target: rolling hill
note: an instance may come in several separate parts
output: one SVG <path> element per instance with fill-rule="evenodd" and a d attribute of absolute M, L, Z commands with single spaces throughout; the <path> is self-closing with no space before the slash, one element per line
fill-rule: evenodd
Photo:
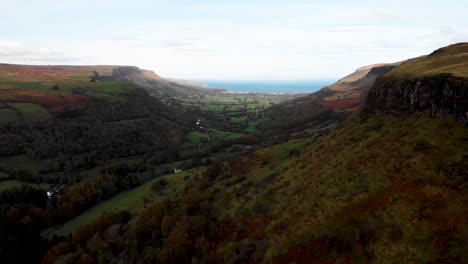
<path fill-rule="evenodd" d="M 258 126 L 271 138 L 275 138 L 279 133 L 286 134 L 293 138 L 298 138 L 307 137 L 325 134 L 329 131 L 341 125 L 348 115 L 356 111 L 362 107 L 365 101 L 367 94 L 377 78 L 387 73 L 401 63 L 401 62 L 389 64 L 376 64 L 362 67 L 331 85 L 323 88 L 317 92 L 282 102 L 267 109 L 260 113 L 260 116 L 267 118 Z"/>
<path fill-rule="evenodd" d="M 373 65 L 362 68 L 316 93 L 248 111 L 249 102 L 263 97 L 227 97 L 216 91 L 203 92 L 204 88 L 184 91 L 192 88 L 144 77 L 133 68 L 113 69 L 111 74 L 91 74 L 89 82 L 126 82 L 137 87 L 120 94 L 117 99 L 90 99 L 92 103 L 75 113 L 65 108 L 57 113 L 45 106 L 52 119 L 61 122 L 33 129 L 45 131 L 20 137 L 28 128 L 13 125 L 0 131 L 5 147 L 12 152 L 20 146 L 17 160 L 27 164 L 27 157 L 41 157 L 41 161 L 59 157 L 57 164 L 77 154 L 83 164 L 95 169 L 95 173 L 84 179 L 59 185 L 55 190 L 59 194 L 50 200 L 33 184 L 0 194 L 5 213 L 0 215 L 0 223 L 7 227 L 0 234 L 29 245 L 37 244 L 35 255 L 43 256 L 42 263 L 309 263 L 467 263 L 468 161 L 467 97 L 466 55 L 468 44 L 461 43 L 443 48 L 429 55 L 389 65 Z M 235 144 L 206 156 L 193 155 L 190 160 L 177 160 L 174 150 L 182 148 L 182 135 L 187 144 L 200 144 L 200 150 L 213 138 L 206 129 L 189 129 L 190 122 L 200 123 L 197 115 L 227 117 L 242 111 L 258 119 L 244 119 L 254 133 L 237 134 L 209 128 L 221 138 L 238 137 Z M 107 155 L 134 157 L 132 163 L 125 159 L 107 166 L 92 164 L 91 153 L 96 158 Z M 19 249 L 12 243 L 4 243 L 3 256 L 14 258 Z M 54 141 L 45 134 L 59 139 L 65 147 L 45 148 Z M 191 111 L 188 118 L 173 110 L 182 105 Z M 61 219 L 65 225 L 53 227 L 45 220 Z M 143 175 L 151 175 L 143 185 L 136 179 Z M 207 109 L 198 113 L 197 102 Z M 79 147 L 89 147 L 83 156 Z M 87 89 L 82 95 L 92 98 Z M 147 149 L 151 155 L 138 154 Z M 47 239 L 39 237 L 41 230 Z M 34 164 L 39 171 L 42 164 Z"/>
<path fill-rule="evenodd" d="M 15 160 L 23 160 L 22 164 L 40 163 L 42 168 L 38 170 L 31 170 L 33 177 L 53 183 L 62 180 L 66 182 L 77 172 L 117 159 L 128 158 L 154 152 L 159 149 L 165 150 L 170 145 L 180 145 L 184 134 L 194 130 L 197 117 L 187 111 L 170 105 L 156 97 L 149 96 L 143 87 L 145 83 L 167 82 L 154 73 L 134 67 L 122 66 L 33 66 L 0 64 L 0 141 L 2 146 L 0 153 L 1 171 L 14 175 L 18 169 L 29 170 L 27 165 L 20 167 L 14 163 L 1 161 L 10 159 Z"/>

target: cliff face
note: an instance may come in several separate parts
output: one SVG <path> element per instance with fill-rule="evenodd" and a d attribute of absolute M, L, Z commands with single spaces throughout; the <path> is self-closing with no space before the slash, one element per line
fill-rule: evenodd
<path fill-rule="evenodd" d="M 133 82 L 137 84 L 141 82 L 154 81 L 166 81 L 152 71 L 144 70 L 134 66 L 119 66 L 112 69 L 112 75 L 101 75 L 96 71 L 94 71 L 94 76 L 90 78 L 94 80 L 107 81 L 128 81 Z"/>
<path fill-rule="evenodd" d="M 113 76 L 116 80 L 127 81 L 136 81 L 141 79 L 154 81 L 164 81 L 164 79 L 159 76 L 152 71 L 144 70 L 137 68 L 139 67 L 130 66 L 126 66 L 124 67 L 118 67 L 113 69 Z"/>
<path fill-rule="evenodd" d="M 468 80 L 464 78 L 454 76 L 450 74 L 439 74 L 431 76 L 418 78 L 402 78 L 385 76 L 378 78 L 369 92 L 366 101 L 367 109 L 377 109 L 394 105 L 408 109 L 412 111 L 428 111 L 431 117 L 443 117 L 451 115 L 464 122 L 468 122 Z"/>

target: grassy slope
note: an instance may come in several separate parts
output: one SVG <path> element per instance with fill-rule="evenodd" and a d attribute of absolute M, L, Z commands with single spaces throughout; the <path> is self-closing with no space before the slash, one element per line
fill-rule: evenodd
<path fill-rule="evenodd" d="M 462 43 L 460 44 L 455 44 L 438 50 L 426 57 L 412 60 L 396 68 L 386 75 L 389 77 L 408 77 L 412 78 L 423 77 L 436 74 L 449 73 L 453 74 L 455 76 L 468 78 L 468 43 Z"/>
<path fill-rule="evenodd" d="M 251 132 L 253 132 L 258 131 L 257 127 L 262 121 L 266 121 L 262 119 L 259 119 L 259 120 L 248 122 L 248 127 L 244 129 L 244 131 Z"/>
<path fill-rule="evenodd" d="M 468 130 L 452 120 L 427 118 L 425 114 L 417 113 L 408 118 L 377 114 L 367 120 L 355 117 L 343 127 L 319 139 L 302 139 L 258 150 L 250 155 L 244 155 L 226 168 L 227 176 L 215 181 L 211 187 L 221 190 L 220 195 L 214 202 L 214 209 L 219 211 L 219 217 L 237 220 L 270 242 L 266 258 L 277 263 L 309 263 L 321 260 L 325 263 L 337 261 L 368 262 L 371 257 L 376 263 L 397 262 L 405 263 L 438 262 L 463 256 L 463 237 L 468 221 L 466 183 L 460 183 L 456 176 L 465 174 L 468 167 Z M 109 200 L 67 223 L 57 234 L 68 234 L 81 225 L 89 222 L 105 211 L 130 208 L 136 211 L 144 205 L 143 198 L 151 193 L 151 182 Z M 194 179 L 204 169 L 163 176 L 169 180 L 168 189 L 150 198 L 155 202 L 180 196 L 185 184 L 185 176 Z M 363 245 L 361 236 L 362 230 L 371 230 L 371 244 Z M 290 155 L 292 148 L 302 153 L 296 157 Z M 328 244 L 322 237 L 331 237 L 333 244 Z"/>
<path fill-rule="evenodd" d="M 273 205 L 272 215 L 276 216 L 266 229 L 268 237 L 273 241 L 269 254 L 270 257 L 288 252 L 285 250 L 305 245 L 311 256 L 320 248 L 319 239 L 323 232 L 329 232 L 343 243 L 357 246 L 355 235 L 364 225 L 370 225 L 377 232 L 377 239 L 372 246 L 372 250 L 378 263 L 387 260 L 402 262 L 413 261 L 419 263 L 432 260 L 443 254 L 455 256 L 460 254 L 460 246 L 456 237 L 467 231 L 468 218 L 466 186 L 454 185 L 450 177 L 441 172 L 441 168 L 452 167 L 464 168 L 468 155 L 467 130 L 450 120 L 429 119 L 422 114 L 415 114 L 409 119 L 404 119 L 378 115 L 365 122 L 354 120 L 309 147 L 306 153 L 285 165 L 279 178 L 268 189 L 274 190 L 277 203 Z M 395 227 L 401 228 L 404 237 L 398 241 L 391 240 L 391 232 Z M 445 243 L 451 243 L 451 252 L 444 252 Z M 289 253 L 288 257 L 301 263 L 300 259 Z M 309 247 L 315 239 L 317 248 Z M 287 232 L 281 228 L 287 226 Z"/>
<path fill-rule="evenodd" d="M 423 113 L 416 113 L 409 117 L 399 117 L 377 113 L 369 119 L 361 120 L 358 113 L 342 127 L 319 139 L 298 140 L 258 150 L 250 155 L 239 158 L 236 163 L 229 165 L 225 178 L 216 181 L 212 187 L 222 190 L 221 194 L 214 202 L 214 208 L 218 210 L 220 219 L 231 219 L 270 242 L 266 258 L 277 263 L 304 263 L 346 261 L 365 263 L 371 259 L 378 263 L 418 263 L 452 261 L 464 256 L 464 236 L 468 222 L 466 174 L 468 166 L 468 130 L 451 119 L 430 119 Z M 296 149 L 303 154 L 291 158 L 291 149 Z M 366 242 L 363 233 L 370 232 L 370 242 Z"/>
<path fill-rule="evenodd" d="M 0 182 L 0 192 L 7 189 L 18 188 L 22 186 L 24 184 L 34 187 L 46 190 L 51 186 L 48 184 L 35 184 L 27 183 L 16 180 L 6 180 Z"/>
<path fill-rule="evenodd" d="M 261 200 L 264 195 L 267 195 L 265 186 L 266 187 L 282 169 L 283 164 L 293 157 L 290 156 L 290 151 L 294 149 L 300 152 L 305 150 L 306 146 L 315 141 L 315 139 L 302 139 L 257 150 L 249 155 L 245 154 L 238 158 L 234 164 L 226 164 L 225 172 L 228 176 L 224 179 L 218 180 L 213 184 L 212 188 L 218 189 L 222 190 L 222 194 L 218 201 L 213 206 L 219 210 L 220 218 L 227 217 L 231 217 L 234 219 L 239 219 L 252 214 L 252 208 L 258 200 Z"/>
<path fill-rule="evenodd" d="M 47 119 L 51 117 L 47 110 L 43 107 L 37 104 L 29 103 L 8 103 L 9 106 L 16 109 L 16 110 L 20 112 L 24 119 L 29 122 L 42 121 Z"/>
<path fill-rule="evenodd" d="M 46 236 L 51 237 L 54 235 L 67 235 L 73 232 L 79 227 L 88 223 L 100 216 L 104 211 L 117 211 L 123 209 L 129 210 L 133 213 L 137 213 L 144 205 L 144 198 L 146 197 L 153 202 L 157 202 L 167 199 L 173 199 L 177 197 L 182 193 L 186 176 L 191 178 L 196 177 L 195 175 L 203 171 L 204 167 L 178 173 L 166 175 L 150 181 L 140 186 L 128 191 L 122 193 L 88 210 L 82 214 L 66 223 L 62 227 Z M 314 140 L 306 139 L 270 147 L 266 149 L 261 149 L 255 153 L 255 164 L 259 166 L 257 167 L 254 175 L 248 179 L 254 182 L 259 182 L 271 173 L 271 169 L 286 161 L 290 150 L 294 148 L 298 150 L 304 150 L 306 145 Z M 166 179 L 169 183 L 163 191 L 156 194 L 152 194 L 151 185 L 162 179 Z M 238 186 L 226 187 L 224 181 L 220 181 L 213 186 L 224 189 L 226 192 L 233 193 Z M 266 160 L 275 165 L 271 166 L 260 167 L 260 162 Z M 231 211 L 241 210 L 242 204 L 239 204 L 240 207 L 234 207 Z M 224 212 L 229 214 L 229 211 Z"/>
<path fill-rule="evenodd" d="M 1 112 L 0 123 L 4 123 L 16 121 L 20 117 L 25 121 L 47 119 L 49 116 L 48 111 L 57 112 L 62 111 L 66 106 L 75 105 L 81 105 L 88 101 L 90 97 L 95 98 L 101 98 L 111 100 L 119 100 L 119 95 L 124 92 L 132 90 L 136 88 L 134 84 L 127 82 L 108 81 L 104 82 L 90 82 L 90 77 L 94 75 L 93 71 L 108 75 L 112 75 L 112 70 L 115 66 L 50 66 L 52 67 L 42 66 L 0 65 L 0 102 L 8 102 L 10 106 L 18 110 L 21 115 L 17 115 L 12 111 L 4 108 L 0 110 Z"/>
<path fill-rule="evenodd" d="M 134 214 L 140 212 L 138 211 L 144 207 L 144 198 L 146 197 L 155 202 L 164 200 L 165 199 L 171 199 L 171 197 L 175 197 L 182 192 L 184 184 L 184 176 L 196 174 L 197 170 L 191 170 L 178 173 L 166 175 L 150 181 L 140 186 L 120 194 L 90 209 L 66 223 L 60 228 L 48 234 L 47 237 L 51 237 L 55 235 L 65 236 L 73 232 L 79 227 L 88 223 L 99 217 L 103 212 L 110 211 L 127 210 Z M 165 178 L 168 182 L 167 188 L 155 194 L 152 194 L 151 185 L 160 180 Z"/>
<path fill-rule="evenodd" d="M 198 144 L 203 140 L 201 139 L 205 138 L 209 136 L 206 134 L 201 133 L 197 132 L 190 132 L 185 135 L 185 140 L 193 144 Z"/>
<path fill-rule="evenodd" d="M 13 170 L 17 170 L 21 169 L 28 170 L 36 172 L 38 172 L 44 168 L 42 164 L 26 155 L 17 155 L 19 156 L 2 157 L 0 160 L 0 165 Z"/>
<path fill-rule="evenodd" d="M 8 123 L 11 123 L 16 121 L 18 117 L 16 111 L 6 108 L 0 108 L 0 125 Z"/>
<path fill-rule="evenodd" d="M 93 76 L 93 71 L 104 72 L 105 74 L 112 75 L 112 70 L 116 66 L 108 66 L 58 67 L 22 66 L 15 67 L 11 65 L 0 65 L 0 84 L 2 88 L 0 91 L 7 92 L 12 89 L 29 89 L 38 90 L 47 93 L 72 93 L 73 90 L 80 89 L 83 95 L 97 97 L 114 97 L 119 95 L 123 91 L 136 88 L 134 84 L 126 82 L 109 81 L 103 82 L 90 82 L 90 77 Z M 58 86 L 58 90 L 53 89 L 54 86 Z"/>
<path fill-rule="evenodd" d="M 374 67 L 383 66 L 386 64 L 375 64 L 373 65 L 365 66 L 357 69 L 356 71 L 332 84 L 332 85 L 325 87 L 333 92 L 332 94 L 322 99 L 325 102 L 337 102 L 348 99 L 360 97 L 362 92 L 362 87 L 358 84 L 355 83 L 355 82 L 366 78 L 366 76 L 370 71 Z"/>
<path fill-rule="evenodd" d="M 278 263 L 311 263 L 321 260 L 325 263 L 349 259 L 358 262 L 368 262 L 371 258 L 377 262 L 418 263 L 430 261 L 438 262 L 463 256 L 463 235 L 468 224 L 468 210 L 465 206 L 468 202 L 466 183 L 460 182 L 460 177 L 466 177 L 468 165 L 468 130 L 450 119 L 431 119 L 422 113 L 417 113 L 408 118 L 377 114 L 365 121 L 356 116 L 343 127 L 317 140 L 311 139 L 294 141 L 256 151 L 252 155 L 238 159 L 238 166 L 230 164 L 229 178 L 216 181 L 212 188 L 222 188 L 222 195 L 214 201 L 214 208 L 219 210 L 220 219 L 233 219 L 269 241 L 267 260 L 274 260 Z M 373 237 L 370 245 L 364 245 L 358 234 L 369 230 Z M 296 157 L 290 157 L 290 149 L 298 149 L 302 154 Z M 323 236 L 332 238 L 335 244 L 326 244 Z"/>

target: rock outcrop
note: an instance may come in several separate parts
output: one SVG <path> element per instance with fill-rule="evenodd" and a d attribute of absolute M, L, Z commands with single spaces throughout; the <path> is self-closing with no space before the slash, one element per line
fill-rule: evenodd
<path fill-rule="evenodd" d="M 370 90 L 366 99 L 366 110 L 382 109 L 390 107 L 395 108 L 401 108 L 407 111 L 427 111 L 431 117 L 440 117 L 453 116 L 457 119 L 463 122 L 468 122 L 468 43 L 459 43 L 438 49 L 427 56 L 422 56 L 408 60 L 377 79 Z"/>
<path fill-rule="evenodd" d="M 427 111 L 431 117 L 440 117 L 453 116 L 461 121 L 468 122 L 468 80 L 464 78 L 451 75 L 452 74 L 438 74 L 436 75 L 411 79 L 385 76 L 378 78 L 369 92 L 366 101 L 367 109 L 380 109 L 393 106 L 402 107 L 411 111 Z"/>
<path fill-rule="evenodd" d="M 119 66 L 112 69 L 112 75 L 101 75 L 96 71 L 94 71 L 94 76 L 91 76 L 92 80 L 107 81 L 125 81 L 134 82 L 139 83 L 137 82 L 156 81 L 166 81 L 152 71 L 144 70 L 134 66 Z"/>

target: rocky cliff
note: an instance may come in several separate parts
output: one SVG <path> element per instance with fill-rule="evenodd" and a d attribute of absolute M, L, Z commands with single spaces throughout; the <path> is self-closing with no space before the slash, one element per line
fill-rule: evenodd
<path fill-rule="evenodd" d="M 380 108 L 387 106 L 396 106 L 403 107 L 412 111 L 427 111 L 431 117 L 443 117 L 451 115 L 462 121 L 468 122 L 468 80 L 464 78 L 454 76 L 450 74 L 439 74 L 434 76 L 411 79 L 402 79 L 391 77 L 382 77 L 377 80 L 371 90 L 369 91 L 366 103 L 371 109 Z"/>
<path fill-rule="evenodd" d="M 94 71 L 94 76 L 90 77 L 94 80 L 107 81 L 127 81 L 134 82 L 157 81 L 166 81 L 152 71 L 144 70 L 134 66 L 117 66 L 112 69 L 112 75 L 104 75 L 100 74 L 96 71 Z"/>
<path fill-rule="evenodd" d="M 369 92 L 366 101 L 366 110 L 381 109 L 388 107 L 396 107 L 411 111 L 427 111 L 431 117 L 440 117 L 453 116 L 461 121 L 468 122 L 468 79 L 466 74 L 468 67 L 468 44 L 462 43 L 449 46 L 432 53 L 431 55 L 410 60 L 386 74 L 376 80 Z"/>

